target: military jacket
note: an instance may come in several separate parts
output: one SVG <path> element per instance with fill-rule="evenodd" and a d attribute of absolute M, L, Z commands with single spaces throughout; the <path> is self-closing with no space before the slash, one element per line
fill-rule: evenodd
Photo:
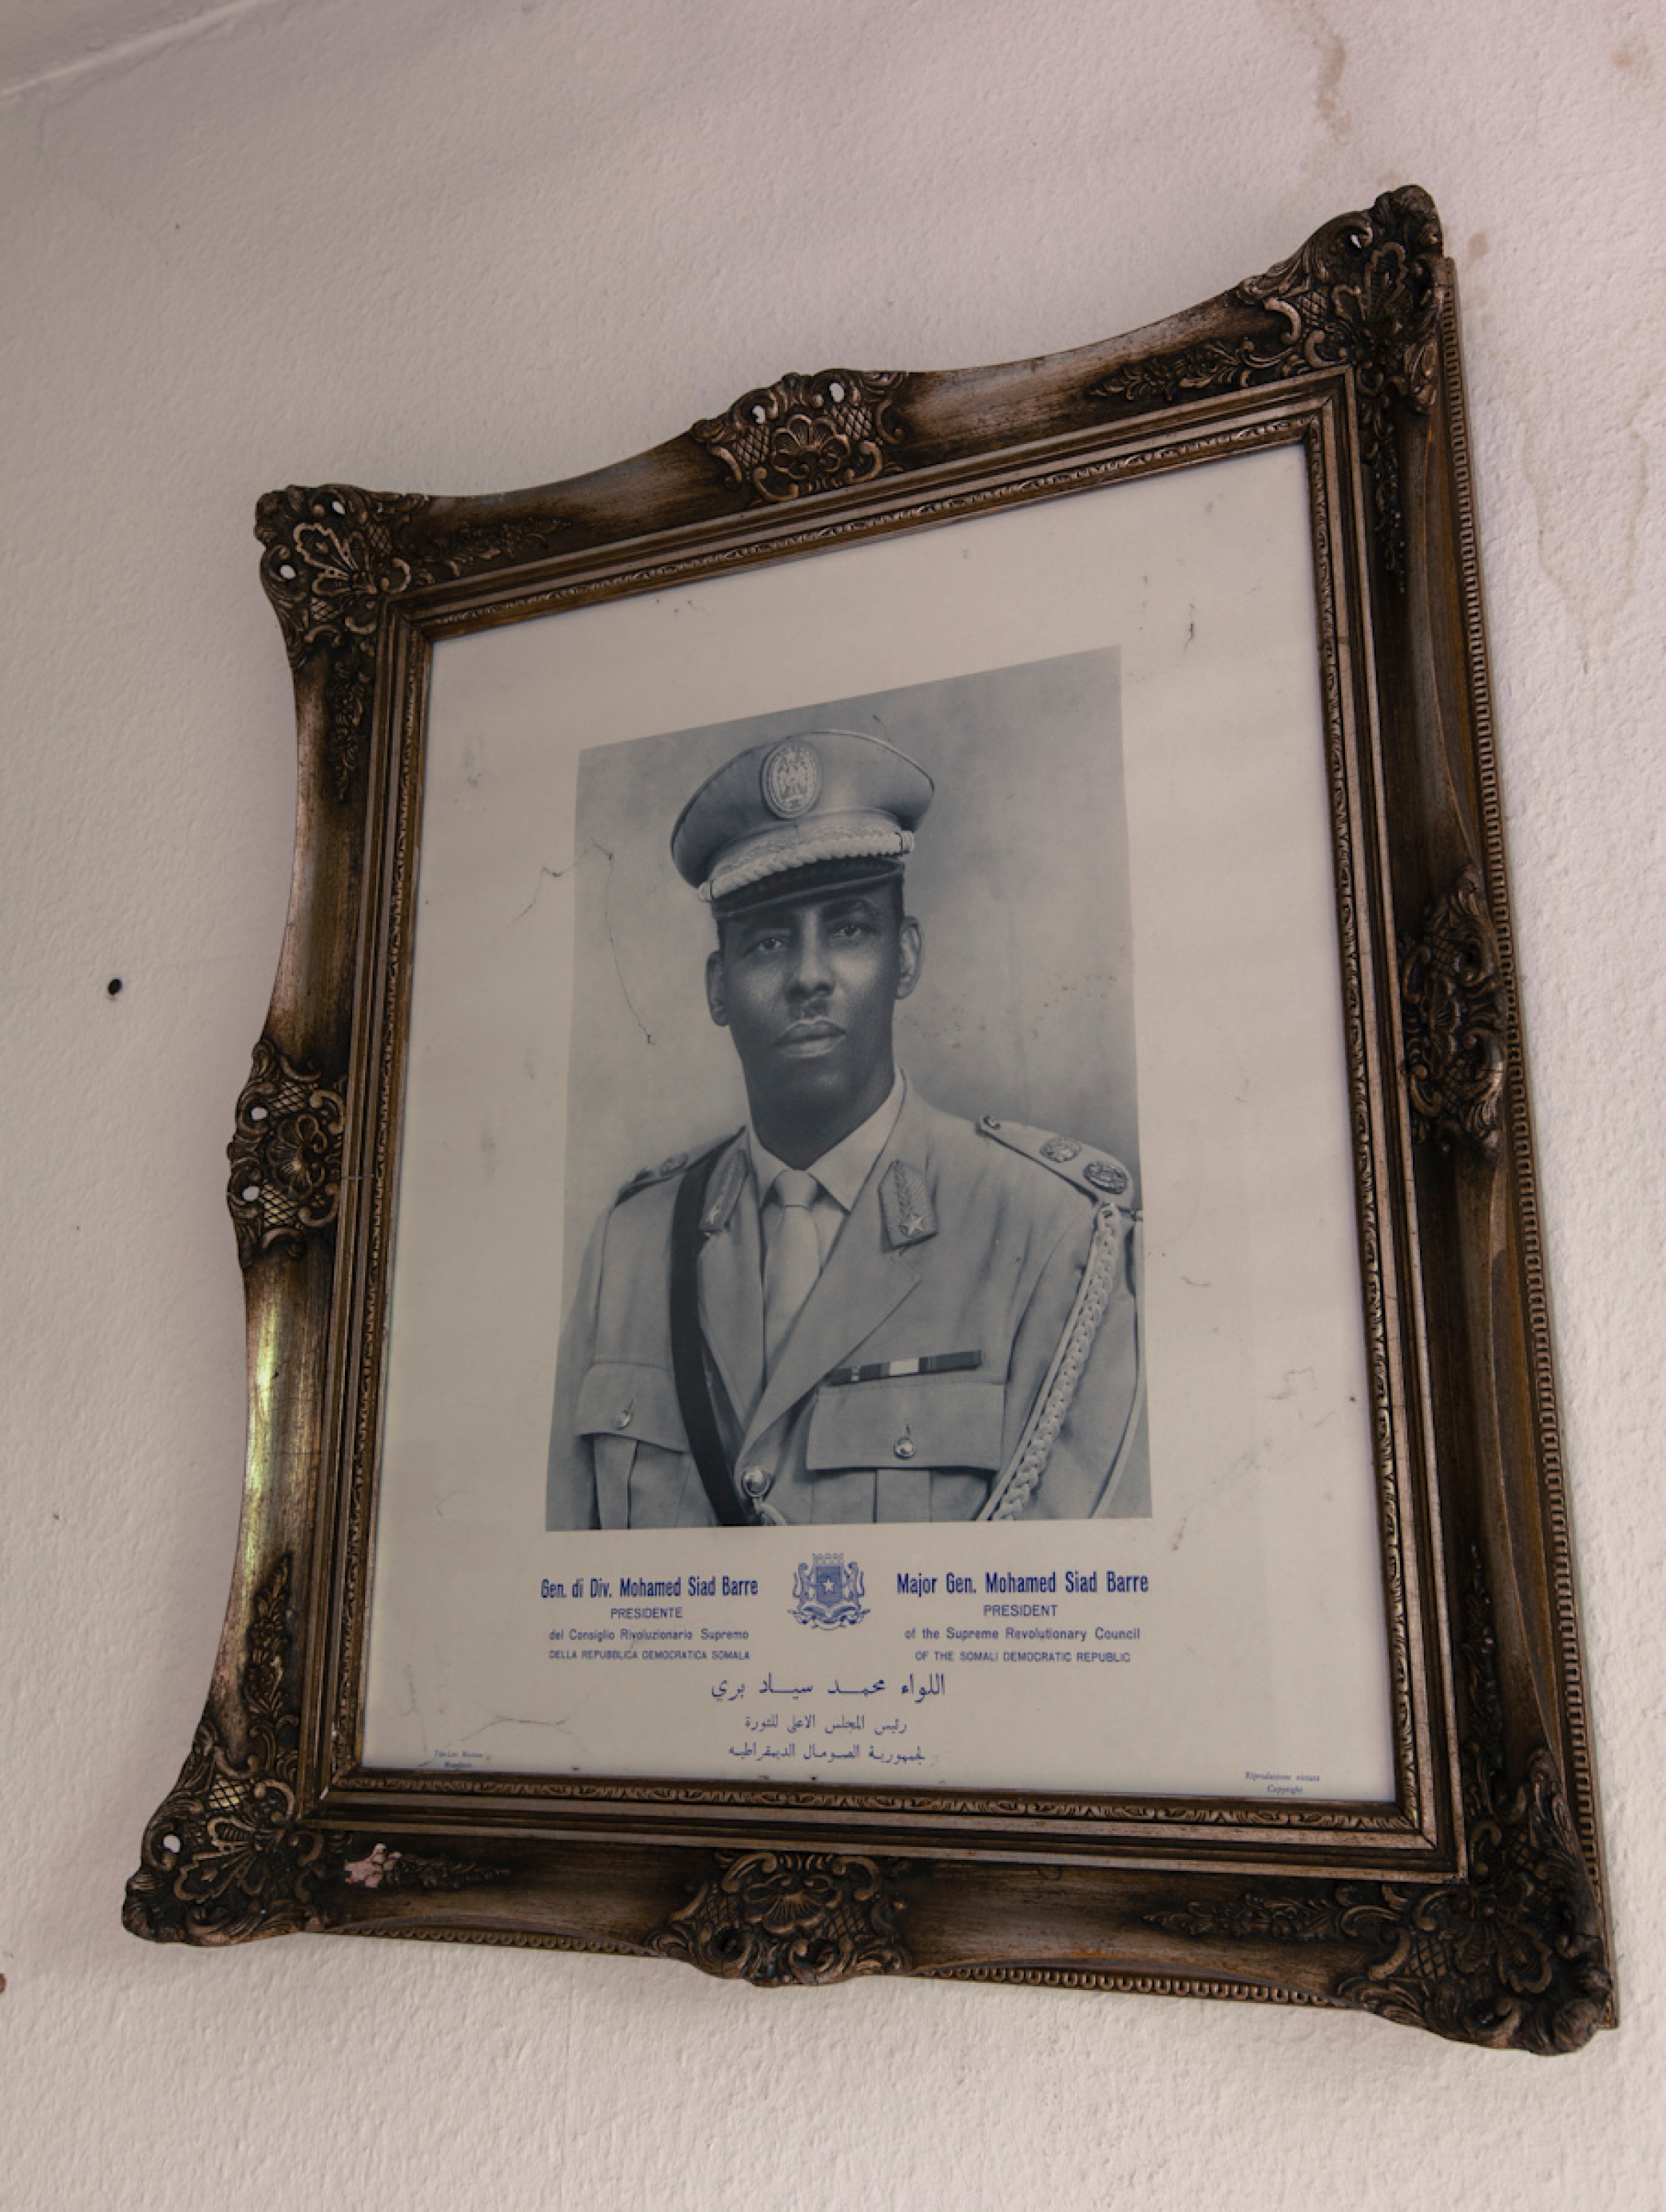
<path fill-rule="evenodd" d="M 788 1524 L 1088 1516 L 1146 1510 L 1132 1212 L 1127 1170 L 1108 1156 L 1043 1132 L 988 1120 L 976 1126 L 936 1110 L 911 1089 L 766 1382 L 759 1211 L 743 1132 L 714 1160 L 701 1219 L 697 1281 L 701 1339 L 721 1439 L 747 1518 Z M 690 1449 L 673 1378 L 669 1296 L 672 1223 L 682 1162 L 628 1185 L 592 1237 L 561 1352 L 550 1459 L 549 1526 L 558 1528 L 708 1526 L 716 1519 Z"/>

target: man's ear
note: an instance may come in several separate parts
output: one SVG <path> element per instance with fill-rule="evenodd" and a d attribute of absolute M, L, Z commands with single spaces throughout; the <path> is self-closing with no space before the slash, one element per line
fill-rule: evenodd
<path fill-rule="evenodd" d="M 708 1010 L 712 1021 L 718 1026 L 727 1027 L 727 987 L 721 951 L 714 951 L 708 956 L 705 969 L 705 984 Z"/>
<path fill-rule="evenodd" d="M 900 924 L 898 935 L 899 968 L 896 996 L 900 1000 L 911 994 L 919 978 L 923 957 L 922 932 L 919 921 L 912 916 L 905 916 Z"/>

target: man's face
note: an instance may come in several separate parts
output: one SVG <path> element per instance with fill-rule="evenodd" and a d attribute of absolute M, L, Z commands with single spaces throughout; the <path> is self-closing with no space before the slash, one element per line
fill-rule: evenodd
<path fill-rule="evenodd" d="M 895 888 L 883 884 L 781 900 L 727 920 L 707 968 L 708 998 L 713 1021 L 730 1030 L 745 1077 L 754 1121 L 824 1128 L 827 1146 L 837 1141 L 881 1105 L 893 1079 L 891 1046 L 894 1006 L 913 989 L 920 969 L 921 934 L 916 921 L 899 915 Z"/>

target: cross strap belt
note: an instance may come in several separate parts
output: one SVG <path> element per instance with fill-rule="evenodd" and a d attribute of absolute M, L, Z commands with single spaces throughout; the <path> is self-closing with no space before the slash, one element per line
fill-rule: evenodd
<path fill-rule="evenodd" d="M 754 1517 L 738 1495 L 730 1465 L 722 1447 L 708 1377 L 699 1314 L 698 1265 L 701 1244 L 700 1224 L 707 1188 L 716 1162 L 727 1149 L 727 1142 L 691 1164 L 682 1176 L 674 1204 L 671 1235 L 669 1310 L 673 1378 L 678 1402 L 691 1455 L 717 1522 L 727 1528 L 755 1525 Z"/>

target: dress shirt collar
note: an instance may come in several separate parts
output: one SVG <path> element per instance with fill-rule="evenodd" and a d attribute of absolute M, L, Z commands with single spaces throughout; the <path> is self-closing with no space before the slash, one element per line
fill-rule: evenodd
<path fill-rule="evenodd" d="M 906 1091 L 905 1078 L 898 1068 L 886 1098 L 873 1114 L 812 1164 L 810 1169 L 823 1189 L 848 1214 L 890 1139 L 901 1110 Z M 749 1121 L 746 1135 L 760 1206 L 785 1164 L 767 1149 Z"/>

